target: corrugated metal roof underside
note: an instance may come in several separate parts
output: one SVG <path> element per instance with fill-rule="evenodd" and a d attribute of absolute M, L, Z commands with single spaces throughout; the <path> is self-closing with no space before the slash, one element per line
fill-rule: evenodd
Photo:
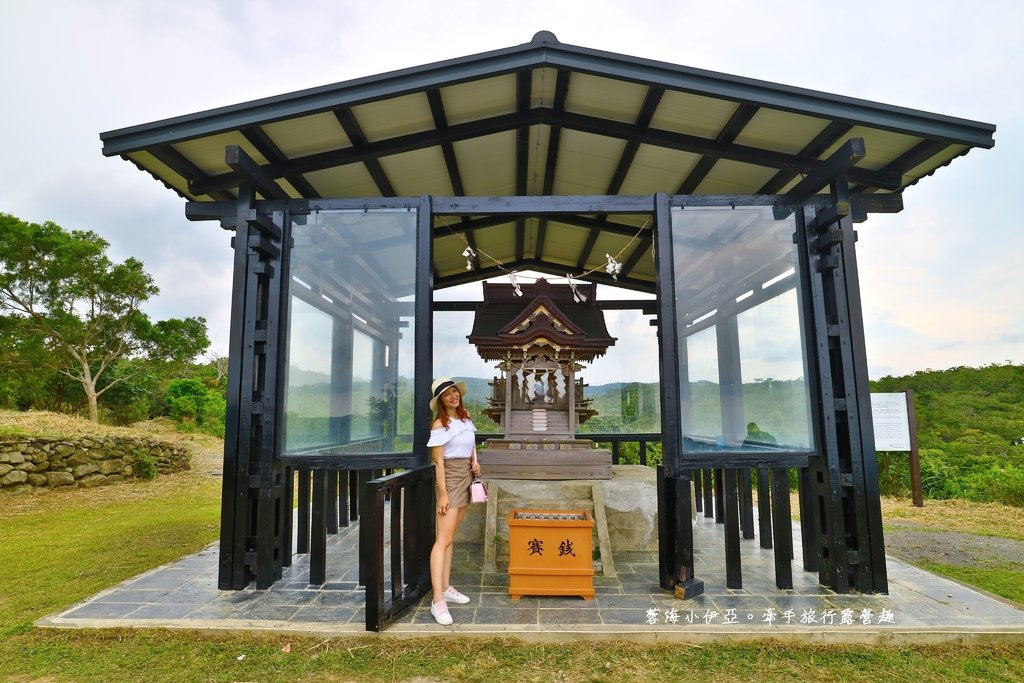
<path fill-rule="evenodd" d="M 848 175 L 855 193 L 899 192 L 973 147 L 990 147 L 995 126 L 562 44 L 543 33 L 520 46 L 102 134 L 105 155 L 120 154 L 191 201 L 225 200 L 236 196 L 240 177 L 225 161 L 225 146 L 238 145 L 292 198 L 443 195 L 488 196 L 516 195 L 785 194 L 851 138 L 863 138 L 867 154 Z M 627 258 L 639 249 L 628 274 L 639 287 L 654 280 L 649 243 L 626 234 L 645 220 L 634 216 L 615 216 L 616 230 L 604 230 L 594 216 L 585 221 L 527 218 L 519 231 L 513 221 L 471 231 L 475 248 L 508 265 L 525 263 L 549 272 L 586 270 L 609 253 Z M 468 235 L 456 236 L 458 222 L 438 223 L 435 266 L 440 280 L 465 270 L 464 250 Z"/>

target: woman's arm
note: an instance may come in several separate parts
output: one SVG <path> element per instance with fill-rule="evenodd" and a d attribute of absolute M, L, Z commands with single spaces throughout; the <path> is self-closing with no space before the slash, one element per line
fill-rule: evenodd
<path fill-rule="evenodd" d="M 438 490 L 437 505 L 437 513 L 441 515 L 447 514 L 450 504 L 446 488 L 444 461 L 444 445 L 433 446 L 431 452 L 435 467 L 435 478 Z"/>
<path fill-rule="evenodd" d="M 476 477 L 480 476 L 481 469 L 479 464 L 476 446 L 474 445 L 470 460 L 471 470 L 472 475 Z"/>

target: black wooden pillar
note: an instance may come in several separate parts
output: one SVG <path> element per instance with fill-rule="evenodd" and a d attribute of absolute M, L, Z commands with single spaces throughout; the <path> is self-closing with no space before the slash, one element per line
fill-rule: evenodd
<path fill-rule="evenodd" d="M 870 397 L 854 243 L 856 238 L 849 212 L 849 191 L 844 177 L 831 181 L 833 206 L 816 214 L 810 207 L 797 217 L 802 276 L 809 287 L 811 303 L 809 320 L 805 320 L 817 363 L 817 417 L 821 456 L 814 457 L 801 481 L 801 513 L 805 527 L 804 548 L 813 548 L 820 582 L 839 592 L 888 592 L 881 522 L 881 510 L 870 411 Z"/>
<path fill-rule="evenodd" d="M 281 366 L 280 340 L 287 307 L 287 252 L 290 232 L 287 218 L 284 213 L 262 214 L 255 209 L 256 190 L 251 182 L 240 186 L 235 218 L 234 258 L 221 527 L 221 543 L 218 585 L 221 589 L 242 589 L 254 578 L 257 588 L 267 588 L 280 578 L 283 566 L 290 563 L 291 514 L 291 472 L 275 456 L 279 436 L 275 419 Z"/>
<path fill-rule="evenodd" d="M 668 195 L 660 193 L 655 196 L 655 250 L 657 274 L 658 328 L 661 386 L 661 409 L 663 428 L 663 465 L 658 468 L 659 546 L 660 587 L 674 590 L 677 597 L 688 598 L 704 593 L 704 583 L 694 577 L 693 530 L 690 517 L 691 509 L 692 481 L 684 467 L 682 455 L 681 372 L 679 343 L 675 305 L 675 287 L 670 204 Z"/>

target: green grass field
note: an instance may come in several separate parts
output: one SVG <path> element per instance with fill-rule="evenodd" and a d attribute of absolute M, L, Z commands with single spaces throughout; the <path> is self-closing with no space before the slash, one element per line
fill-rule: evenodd
<path fill-rule="evenodd" d="M 897 647 L 838 645 L 795 645 L 769 641 L 739 644 L 686 645 L 660 642 L 584 641 L 569 643 L 527 643 L 503 639 L 428 638 L 403 640 L 374 637 L 321 639 L 281 635 L 121 629 L 57 630 L 35 628 L 32 622 L 139 573 L 202 548 L 218 536 L 219 482 L 188 473 L 103 488 L 0 496 L 0 680 L 9 681 L 375 681 L 403 680 L 516 682 L 537 681 L 787 680 L 926 681 L 1015 681 L 1024 679 L 1024 645 Z"/>

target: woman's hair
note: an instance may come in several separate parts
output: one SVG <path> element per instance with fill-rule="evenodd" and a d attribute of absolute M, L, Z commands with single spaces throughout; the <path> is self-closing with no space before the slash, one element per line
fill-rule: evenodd
<path fill-rule="evenodd" d="M 437 419 L 440 420 L 442 427 L 447 430 L 451 421 L 451 419 L 446 408 L 438 401 Z M 464 405 L 461 392 L 459 392 L 460 399 L 456 411 L 456 417 L 461 420 L 470 419 L 470 415 Z M 458 388 L 454 388 L 458 392 Z"/>

